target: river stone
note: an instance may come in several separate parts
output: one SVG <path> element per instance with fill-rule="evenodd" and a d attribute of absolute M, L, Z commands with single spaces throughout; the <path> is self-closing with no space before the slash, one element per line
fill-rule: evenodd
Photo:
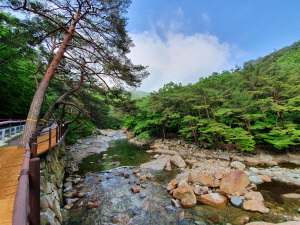
<path fill-rule="evenodd" d="M 224 175 L 222 179 L 221 178 L 220 187 L 221 191 L 226 193 L 228 194 L 232 194 L 239 191 L 244 188 L 251 183 L 250 182 L 250 181 L 247 174 L 244 171 L 240 170 L 234 170 L 236 171 L 232 171 L 225 175 Z"/>
<path fill-rule="evenodd" d="M 250 211 L 257 211 L 263 213 L 268 213 L 269 211 L 269 209 L 265 207 L 262 201 L 254 200 L 247 200 L 249 201 L 245 201 L 242 207 L 242 209 Z"/>
<path fill-rule="evenodd" d="M 172 157 L 171 156 L 170 162 L 174 164 L 176 166 L 180 168 L 185 168 L 187 166 L 185 162 L 182 158 L 182 157 L 177 154 L 175 155 Z"/>
<path fill-rule="evenodd" d="M 163 170 L 165 167 L 168 161 L 168 159 L 166 156 L 165 158 L 161 158 L 147 163 L 141 164 L 140 167 L 142 169 L 148 169 L 159 170 Z"/>
<path fill-rule="evenodd" d="M 72 187 L 73 183 L 71 182 L 65 182 L 64 185 L 64 187 Z"/>
<path fill-rule="evenodd" d="M 168 172 L 172 171 L 172 168 L 167 166 L 166 166 L 164 170 Z"/>
<path fill-rule="evenodd" d="M 40 199 L 40 206 L 41 212 L 47 211 L 46 210 L 48 207 L 49 209 L 49 204 L 47 198 L 46 200 L 46 196 L 42 196 Z"/>
<path fill-rule="evenodd" d="M 282 194 L 281 196 L 283 200 L 286 204 L 292 203 L 296 203 L 296 202 L 300 201 L 300 194 L 293 193 L 289 193 L 287 194 Z"/>
<path fill-rule="evenodd" d="M 197 195 L 201 195 L 202 191 L 201 193 L 201 187 L 199 185 L 195 185 L 194 188 L 194 193 Z"/>
<path fill-rule="evenodd" d="M 131 191 L 134 193 L 140 193 L 140 189 L 138 188 L 131 188 Z"/>
<path fill-rule="evenodd" d="M 261 193 L 259 192 L 247 192 L 244 196 L 246 200 L 253 200 L 264 201 L 264 199 Z"/>
<path fill-rule="evenodd" d="M 260 160 L 250 157 L 246 157 L 245 160 L 246 161 L 248 165 L 255 166 L 261 163 Z"/>
<path fill-rule="evenodd" d="M 232 162 L 231 161 L 230 166 L 233 168 L 239 170 L 244 170 L 246 167 L 243 163 L 236 161 Z"/>
<path fill-rule="evenodd" d="M 68 204 L 64 206 L 64 209 L 70 210 L 74 205 L 75 204 L 69 203 Z"/>
<path fill-rule="evenodd" d="M 175 198 L 179 199 L 182 206 L 188 208 L 188 207 L 192 207 L 196 205 L 197 201 L 196 197 L 193 190 L 193 187 L 192 187 L 188 185 L 181 185 L 176 189 L 174 190 L 173 195 Z"/>
<path fill-rule="evenodd" d="M 272 182 L 271 178 L 269 176 L 265 175 L 266 176 L 261 176 L 261 179 L 265 182 Z"/>
<path fill-rule="evenodd" d="M 106 150 L 105 148 L 93 147 L 88 147 L 85 151 L 89 153 L 93 153 L 98 154 Z"/>
<path fill-rule="evenodd" d="M 250 166 L 249 171 L 256 173 L 260 172 L 259 171 L 257 168 L 251 167 Z"/>
<path fill-rule="evenodd" d="M 227 203 L 227 198 L 224 196 L 218 193 L 209 193 L 211 194 L 200 195 L 202 196 L 197 196 L 197 200 L 205 204 L 215 207 L 219 208 L 223 208 L 226 207 Z"/>
<path fill-rule="evenodd" d="M 214 180 L 215 179 L 211 176 L 209 176 L 203 173 L 204 172 L 191 171 L 189 174 L 189 180 L 193 182 L 196 182 L 197 181 L 206 186 L 211 187 L 215 187 Z"/>
<path fill-rule="evenodd" d="M 213 169 L 210 171 L 214 171 L 213 172 L 215 179 L 219 179 L 218 180 L 222 179 L 222 178 L 224 175 L 224 171 L 220 169 Z"/>
<path fill-rule="evenodd" d="M 171 202 L 176 208 L 180 208 L 181 206 L 178 199 L 172 199 Z"/>
<path fill-rule="evenodd" d="M 179 182 L 179 180 L 175 179 L 174 179 L 170 182 L 169 183 L 166 188 L 168 191 L 169 191 L 176 188 L 176 187 Z"/>
<path fill-rule="evenodd" d="M 157 149 L 153 152 L 164 154 L 173 155 L 178 154 L 178 152 L 173 150 L 158 149 Z"/>
<path fill-rule="evenodd" d="M 258 175 L 254 174 L 250 174 L 249 176 L 250 182 L 256 184 L 256 185 L 264 183 L 264 182 Z"/>
<path fill-rule="evenodd" d="M 187 171 L 184 172 L 176 175 L 176 179 L 181 180 L 183 180 L 188 181 L 189 179 L 189 172 Z"/>
<path fill-rule="evenodd" d="M 276 225 L 274 224 L 276 223 L 271 223 L 260 221 L 258 222 L 251 222 L 246 224 L 249 225 Z M 299 222 L 293 221 L 287 221 L 289 222 L 277 223 L 276 224 L 277 225 L 299 225 Z"/>
<path fill-rule="evenodd" d="M 183 179 L 181 180 L 180 180 L 177 186 L 179 187 L 180 186 L 184 185 L 188 185 L 187 181 Z"/>
<path fill-rule="evenodd" d="M 97 208 L 100 206 L 98 204 L 90 202 L 87 203 L 87 208 Z"/>
<path fill-rule="evenodd" d="M 67 192 L 63 194 L 63 196 L 65 199 L 70 198 L 72 198 L 76 196 L 77 195 L 77 191 L 74 189 L 72 190 Z"/>
<path fill-rule="evenodd" d="M 231 198 L 230 201 L 232 205 L 239 208 L 242 207 L 243 203 L 242 199 L 240 198 L 241 197 L 235 196 Z"/>
<path fill-rule="evenodd" d="M 247 225 L 250 220 L 250 217 L 247 215 L 243 215 L 245 216 L 236 217 L 238 218 L 234 219 L 233 224 L 242 225 L 247 223 Z"/>

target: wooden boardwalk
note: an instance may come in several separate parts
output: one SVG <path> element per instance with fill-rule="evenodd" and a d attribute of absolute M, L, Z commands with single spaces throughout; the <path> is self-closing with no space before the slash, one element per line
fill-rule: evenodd
<path fill-rule="evenodd" d="M 7 147 L 0 149 L 0 209 L 0 225 L 12 225 L 12 216 L 14 204 L 14 201 L 18 183 L 18 176 L 20 172 L 24 157 L 25 148 L 17 148 L 17 146 L 10 146 L 12 147 Z M 42 154 L 48 150 L 48 141 L 38 144 L 38 155 Z M 43 136 L 38 138 L 38 143 L 49 138 L 48 133 Z M 54 139 L 53 137 L 51 143 L 56 143 L 55 137 Z"/>

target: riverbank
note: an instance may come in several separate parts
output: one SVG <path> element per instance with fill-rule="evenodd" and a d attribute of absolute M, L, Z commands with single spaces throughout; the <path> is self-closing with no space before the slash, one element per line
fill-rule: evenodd
<path fill-rule="evenodd" d="M 299 159 L 291 155 L 282 157 L 259 153 L 244 153 L 236 151 L 212 151 L 201 149 L 178 140 L 156 140 L 147 152 L 154 153 L 153 160 L 138 167 L 120 167 L 106 172 L 96 173 L 89 173 L 82 177 L 76 174 L 76 167 L 81 160 L 88 155 L 105 151 L 104 145 L 107 134 L 100 137 L 95 137 L 79 141 L 75 146 L 71 146 L 69 150 L 73 153 L 72 160 L 67 169 L 71 172 L 69 179 L 70 188 L 66 187 L 65 196 L 66 207 L 64 211 L 73 221 L 65 224 L 207 224 L 245 224 L 251 221 L 266 221 L 274 223 L 289 221 L 300 222 L 297 210 L 299 206 L 298 202 L 277 203 L 274 199 L 266 197 L 269 192 L 261 194 L 259 189 L 260 183 L 272 181 L 278 180 L 293 184 L 298 185 L 300 171 L 296 168 L 285 168 L 280 166 L 280 162 L 287 162 L 290 156 L 296 165 Z M 226 201 L 220 208 L 200 198 L 208 197 L 218 198 L 223 196 Z M 242 210 L 232 199 L 253 203 L 253 201 L 259 202 L 259 206 L 255 205 L 249 206 L 245 205 Z M 242 177 L 247 181 L 236 189 L 232 187 Z M 231 177 L 240 178 L 235 180 L 230 179 L 225 182 L 226 175 L 231 173 Z M 232 173 L 240 174 L 232 177 Z M 191 196 L 192 200 L 184 197 Z M 297 191 L 297 186 L 292 192 Z M 297 197 L 298 192 L 293 194 Z"/>

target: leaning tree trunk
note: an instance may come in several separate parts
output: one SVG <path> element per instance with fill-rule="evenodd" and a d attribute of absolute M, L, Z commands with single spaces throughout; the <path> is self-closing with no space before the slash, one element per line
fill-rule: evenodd
<path fill-rule="evenodd" d="M 54 57 L 50 65 L 47 69 L 41 82 L 37 89 L 31 104 L 26 123 L 25 128 L 19 143 L 18 147 L 24 147 L 26 142 L 28 142 L 30 138 L 36 129 L 38 120 L 44 97 L 50 82 L 54 75 L 57 69 L 70 42 L 73 37 L 74 32 L 76 24 L 78 20 L 78 13 L 73 20 L 61 45 L 58 51 Z"/>
<path fill-rule="evenodd" d="M 77 85 L 74 89 L 70 90 L 59 97 L 52 106 L 49 107 L 49 108 L 45 114 L 43 118 L 38 124 L 36 131 L 39 132 L 43 129 L 56 110 L 57 110 L 59 106 L 64 99 L 68 97 L 74 93 L 79 90 L 83 83 L 83 76 L 81 76 L 81 78 Z"/>

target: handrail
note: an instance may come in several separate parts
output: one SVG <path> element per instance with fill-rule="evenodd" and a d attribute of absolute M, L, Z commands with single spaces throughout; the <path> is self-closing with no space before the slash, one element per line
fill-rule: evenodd
<path fill-rule="evenodd" d="M 29 212 L 29 168 L 30 154 L 31 154 L 30 150 L 29 143 L 26 143 L 25 152 L 25 154 L 21 171 L 19 176 L 19 180 L 15 199 L 14 203 L 13 216 L 13 225 L 22 224 L 27 224 L 27 219 Z"/>
<path fill-rule="evenodd" d="M 23 132 L 25 125 L 17 125 L 19 126 L 14 126 L 5 128 L 1 128 L 0 131 L 0 140 L 5 140 L 6 137 L 10 137 L 11 135 L 15 135 L 15 134 Z"/>
<path fill-rule="evenodd" d="M 14 225 L 40 225 L 40 163 L 40 158 L 38 158 L 37 150 L 38 146 L 37 139 L 37 133 L 25 144 L 25 154 L 19 178 L 14 204 L 12 223 Z M 47 139 L 49 143 L 46 152 L 57 146 L 62 137 L 64 136 L 68 128 L 67 124 L 63 124 L 56 127 L 55 136 L 51 136 L 52 131 L 51 127 L 48 131 L 49 133 L 49 138 Z M 55 143 L 51 144 L 51 138 L 56 137 Z M 39 133 L 45 133 L 44 131 Z"/>

